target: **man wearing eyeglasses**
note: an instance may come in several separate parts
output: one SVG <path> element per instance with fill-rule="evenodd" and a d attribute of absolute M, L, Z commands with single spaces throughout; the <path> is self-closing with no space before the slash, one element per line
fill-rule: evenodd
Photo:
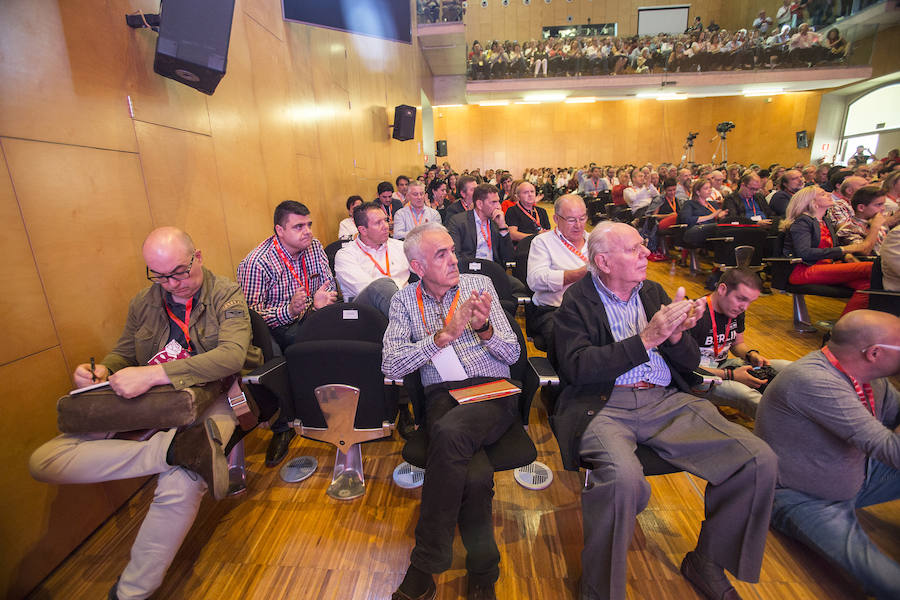
<path fill-rule="evenodd" d="M 835 325 L 827 345 L 794 362 L 775 378 L 762 396 L 754 432 L 767 442 L 778 456 L 778 478 L 771 524 L 775 529 L 802 542 L 837 565 L 861 585 L 867 595 L 882 598 L 900 598 L 900 564 L 880 551 L 861 527 L 855 510 L 900 498 L 900 392 L 886 379 L 900 373 L 900 318 L 880 311 L 858 310 L 844 315 Z"/>
<path fill-rule="evenodd" d="M 585 228 L 587 221 L 586 207 L 582 198 L 576 194 L 568 194 L 559 197 L 555 202 L 553 219 L 557 225 L 555 229 L 538 235 L 532 240 L 528 256 L 527 284 L 534 293 L 531 306 L 526 305 L 526 312 L 530 329 L 539 333 L 548 344 L 553 344 L 553 314 L 562 301 L 564 292 L 574 283 L 584 277 L 587 272 L 587 251 L 585 241 Z"/>
<path fill-rule="evenodd" d="M 723 571 L 725 567 L 743 581 L 758 581 L 768 528 L 776 470 L 776 458 L 770 449 L 746 429 L 725 419 L 710 402 L 690 395 L 689 372 L 698 366 L 700 355 L 697 343 L 687 332 L 704 312 L 705 302 L 688 300 L 680 287 L 672 301 L 658 283 L 645 279 L 649 252 L 637 230 L 623 223 L 603 222 L 588 237 L 588 267 L 592 274 L 569 287 L 555 316 L 554 337 L 564 386 L 551 419 L 566 469 L 590 469 L 582 496 L 584 540 L 581 599 L 624 599 L 626 594 L 627 552 L 633 534 L 636 515 L 647 506 L 651 490 L 635 452 L 636 444 L 647 445 L 675 466 L 708 480 L 705 492 L 706 513 L 696 548 L 685 556 L 680 571 L 706 599 L 734 599 L 739 597 Z"/>
<path fill-rule="evenodd" d="M 114 349 L 97 364 L 78 364 L 73 377 L 76 389 L 107 380 L 119 397 L 134 398 L 159 385 L 171 384 L 176 390 L 224 379 L 262 363 L 260 350 L 251 345 L 251 328 L 247 306 L 239 286 L 202 268 L 202 255 L 187 234 L 170 226 L 151 231 L 142 248 L 148 279 L 154 284 L 140 292 L 131 302 L 124 331 Z M 113 439 L 113 433 L 63 434 L 38 448 L 30 458 L 30 471 L 36 479 L 50 483 L 88 483 L 157 475 L 156 493 L 131 549 L 130 560 L 108 597 L 126 599 L 149 597 L 159 586 L 171 562 L 193 522 L 206 489 L 218 500 L 226 495 L 228 486 L 228 465 L 223 450 L 235 427 L 233 412 L 223 397 L 192 428 L 161 430 L 144 441 Z M 239 394 L 236 384 L 231 384 L 230 398 Z"/>

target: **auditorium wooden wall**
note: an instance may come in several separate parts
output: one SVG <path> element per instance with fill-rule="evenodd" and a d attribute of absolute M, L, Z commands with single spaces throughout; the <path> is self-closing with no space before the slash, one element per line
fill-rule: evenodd
<path fill-rule="evenodd" d="M 728 161 L 789 164 L 809 159 L 810 151 L 796 148 L 795 132 L 806 129 L 811 140 L 816 125 L 820 96 L 819 92 L 804 92 L 765 98 L 724 97 L 667 101 L 641 99 L 575 104 L 512 105 L 496 107 L 462 106 L 435 109 L 435 136 L 448 142 L 448 159 L 454 167 L 509 168 L 517 177 L 525 167 L 574 166 L 590 163 L 613 164 L 679 161 L 688 131 L 700 131 L 694 145 L 696 162 L 708 162 L 716 146 L 710 139 L 714 137 L 716 123 L 732 120 L 737 126 L 728 136 Z"/>
<path fill-rule="evenodd" d="M 391 141 L 388 128 L 395 104 L 419 105 L 420 87 L 431 78 L 417 48 L 282 22 L 279 0 L 237 0 L 226 75 L 212 98 L 159 76 L 152 71 L 156 34 L 126 28 L 124 15 L 137 9 L 157 13 L 158 0 L 63 2 L 48 0 L 6 0 L 0 4 L 0 207 L 3 293 L 0 314 L 3 335 L 0 347 L 0 489 L 0 596 L 21 597 L 134 491 L 139 481 L 60 487 L 36 483 L 27 473 L 27 458 L 37 446 L 56 434 L 55 402 L 70 386 L 69 375 L 77 363 L 106 354 L 122 328 L 129 299 L 146 283 L 140 252 L 141 239 L 155 226 L 173 224 L 190 231 L 211 270 L 231 277 L 239 260 L 271 231 L 273 207 L 283 199 L 299 199 L 311 205 L 319 238 L 333 240 L 349 193 L 374 197 L 376 183 L 387 175 L 417 170 L 422 161 L 416 141 Z"/>

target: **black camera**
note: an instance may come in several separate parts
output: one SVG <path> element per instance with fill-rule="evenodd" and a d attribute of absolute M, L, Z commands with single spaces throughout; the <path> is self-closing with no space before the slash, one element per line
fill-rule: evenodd
<path fill-rule="evenodd" d="M 723 134 L 729 132 L 735 128 L 735 124 L 732 122 L 722 122 L 716 125 L 716 132 Z"/>
<path fill-rule="evenodd" d="M 693 141 L 699 134 L 699 132 L 689 132 L 687 139 L 689 141 Z"/>

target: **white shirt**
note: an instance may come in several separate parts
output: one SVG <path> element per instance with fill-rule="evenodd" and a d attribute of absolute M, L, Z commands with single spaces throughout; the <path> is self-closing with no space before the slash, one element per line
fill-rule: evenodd
<path fill-rule="evenodd" d="M 631 187 L 626 188 L 623 192 L 623 196 L 625 201 L 632 211 L 648 206 L 655 197 L 659 195 L 658 191 L 651 185 L 647 186 L 643 186 L 639 188 Z"/>
<path fill-rule="evenodd" d="M 358 230 L 353 219 L 349 217 L 347 217 L 340 222 L 339 227 L 338 238 L 342 240 L 349 240 L 358 234 Z"/>
<path fill-rule="evenodd" d="M 352 242 L 347 243 L 337 252 L 335 262 L 335 273 L 346 301 L 354 298 L 367 286 L 373 281 L 386 276 L 376 267 L 376 263 L 387 272 L 384 252 L 388 252 L 390 278 L 396 283 L 398 288 L 402 289 L 407 283 L 409 278 L 409 265 L 403 249 L 403 243 L 398 240 L 388 238 L 386 243 L 377 248 L 369 248 L 358 238 Z M 365 252 L 371 255 L 371 259 L 367 256 Z"/>
<path fill-rule="evenodd" d="M 432 222 L 441 224 L 442 220 L 438 211 L 426 205 L 423 208 L 423 212 L 418 217 L 418 223 L 416 220 L 416 215 L 411 205 L 408 205 L 397 211 L 394 217 L 394 224 L 393 237 L 401 241 L 413 228 L 426 222 Z"/>
<path fill-rule="evenodd" d="M 587 263 L 566 247 L 562 241 L 557 229 L 537 235 L 533 240 L 529 250 L 528 263 L 527 284 L 534 292 L 532 300 L 534 304 L 541 306 L 560 306 L 565 291 L 569 286 L 564 284 L 564 271 L 584 267 Z M 579 250 L 583 255 L 587 257 L 587 246 L 585 242 Z"/>

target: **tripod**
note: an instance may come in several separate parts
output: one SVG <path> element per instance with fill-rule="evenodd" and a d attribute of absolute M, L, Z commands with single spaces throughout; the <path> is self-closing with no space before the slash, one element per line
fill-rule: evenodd
<path fill-rule="evenodd" d="M 716 157 L 721 149 L 723 162 L 727 163 L 728 159 L 727 136 L 727 132 L 719 132 L 719 140 L 715 149 L 712 155 L 711 162 L 714 163 L 716 162 Z"/>
<path fill-rule="evenodd" d="M 686 141 L 683 147 L 682 164 L 689 164 L 694 163 L 694 141 L 689 137 Z"/>

